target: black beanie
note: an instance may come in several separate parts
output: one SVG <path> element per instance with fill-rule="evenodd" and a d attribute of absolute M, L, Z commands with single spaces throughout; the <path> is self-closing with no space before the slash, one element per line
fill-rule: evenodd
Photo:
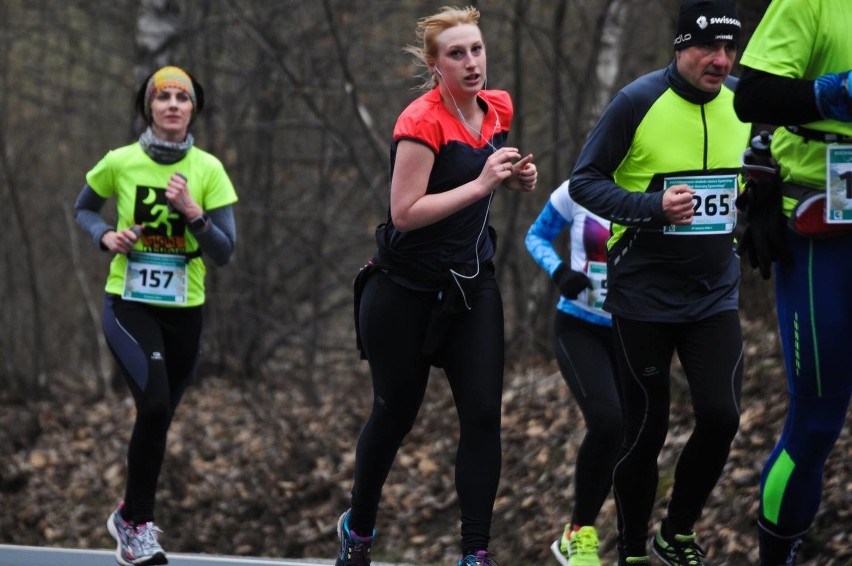
<path fill-rule="evenodd" d="M 684 0 L 681 5 L 678 17 L 676 34 L 673 47 L 677 50 L 693 45 L 711 43 L 719 41 L 730 41 L 739 44 L 741 25 L 733 0 Z"/>

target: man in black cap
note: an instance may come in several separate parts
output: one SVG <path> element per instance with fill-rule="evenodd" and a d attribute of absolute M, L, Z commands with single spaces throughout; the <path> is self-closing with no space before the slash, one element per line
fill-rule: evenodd
<path fill-rule="evenodd" d="M 694 528 L 726 462 L 738 427 L 743 364 L 743 343 L 738 311 L 739 259 L 734 249 L 735 202 L 739 187 L 740 156 L 748 144 L 751 126 L 740 121 L 733 109 L 734 78 L 729 76 L 738 51 L 740 23 L 732 0 L 686 0 L 681 6 L 674 40 L 675 60 L 666 68 L 644 75 L 621 90 L 605 109 L 582 150 L 570 180 L 570 193 L 576 202 L 612 222 L 612 235 L 608 242 L 606 311 L 611 312 L 624 415 L 624 442 L 613 473 L 613 491 L 617 505 L 619 565 L 650 564 L 647 536 L 658 485 L 657 459 L 668 432 L 670 369 L 675 351 L 682 364 L 691 395 L 695 425 L 679 457 L 667 513 L 651 542 L 654 554 L 668 566 L 704 565 L 704 551 L 697 543 Z"/>

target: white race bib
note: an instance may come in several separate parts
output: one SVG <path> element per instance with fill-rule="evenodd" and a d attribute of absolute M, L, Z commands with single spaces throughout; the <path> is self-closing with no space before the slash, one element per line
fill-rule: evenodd
<path fill-rule="evenodd" d="M 693 202 L 694 214 L 692 223 L 688 225 L 668 225 L 663 227 L 663 233 L 671 235 L 692 235 L 725 234 L 732 232 L 736 223 L 737 213 L 735 203 L 738 191 L 737 175 L 711 175 L 709 176 L 681 177 L 664 178 L 664 191 L 674 185 L 685 184 L 694 189 Z"/>
<path fill-rule="evenodd" d="M 848 145 L 833 144 L 826 147 L 826 223 L 852 223 L 852 148 Z"/>
<path fill-rule="evenodd" d="M 153 303 L 178 305 L 186 303 L 187 280 L 187 261 L 185 256 L 181 255 L 141 252 L 133 251 L 129 254 L 125 273 L 123 299 Z"/>
<path fill-rule="evenodd" d="M 591 283 L 592 288 L 586 290 L 586 296 L 587 304 L 591 307 L 598 310 L 603 310 L 603 306 L 607 293 L 607 264 L 604 262 L 589 261 L 586 270 L 586 274 Z"/>

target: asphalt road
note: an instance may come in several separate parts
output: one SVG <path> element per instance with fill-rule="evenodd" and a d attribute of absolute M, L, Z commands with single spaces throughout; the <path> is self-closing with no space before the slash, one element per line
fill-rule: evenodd
<path fill-rule="evenodd" d="M 117 566 L 114 550 L 85 550 L 6 545 L 0 544 L 0 566 Z M 333 560 L 301 560 L 202 555 L 168 553 L 169 564 L 175 566 L 333 566 Z M 394 565 L 374 562 L 373 566 L 392 566 Z"/>

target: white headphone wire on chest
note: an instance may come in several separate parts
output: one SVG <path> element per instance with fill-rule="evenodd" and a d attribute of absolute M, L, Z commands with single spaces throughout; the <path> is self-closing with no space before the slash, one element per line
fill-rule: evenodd
<path fill-rule="evenodd" d="M 459 278 L 470 280 L 474 279 L 479 275 L 481 266 L 478 247 L 479 242 L 487 226 L 488 217 L 494 194 L 493 190 L 489 195 L 488 201 L 484 216 L 482 225 L 475 241 L 474 248 L 476 263 L 476 271 L 471 275 L 464 275 L 450 268 L 450 272 L 456 285 L 461 293 L 467 310 L 471 310 L 471 306 L 468 302 L 464 289 L 459 282 Z M 497 148 L 491 143 L 491 141 L 483 136 L 481 131 L 474 128 L 466 119 L 458 105 L 449 87 L 446 90 L 450 97 L 459 119 L 465 127 L 485 142 L 492 150 L 492 152 L 496 152 Z M 495 125 L 492 134 L 492 140 L 494 135 L 500 127 L 500 121 L 495 109 L 489 104 L 487 100 L 483 99 L 488 107 L 488 110 L 494 112 L 495 120 Z M 439 75 L 444 78 L 437 66 L 435 68 Z"/>

